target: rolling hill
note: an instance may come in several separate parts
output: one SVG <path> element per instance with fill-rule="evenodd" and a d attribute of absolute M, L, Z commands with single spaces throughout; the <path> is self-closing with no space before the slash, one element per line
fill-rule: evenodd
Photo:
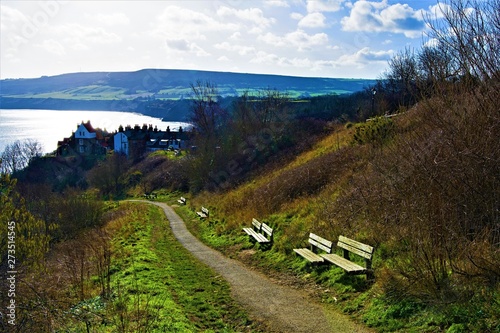
<path fill-rule="evenodd" d="M 184 111 L 191 92 L 190 85 L 198 81 L 215 83 L 222 97 L 236 96 L 246 91 L 250 92 L 265 89 L 275 89 L 287 93 L 293 98 L 297 98 L 331 94 L 347 94 L 362 90 L 375 81 L 364 79 L 318 78 L 254 74 L 189 70 L 153 69 L 144 69 L 133 72 L 105 72 L 73 73 L 29 79 L 12 79 L 0 80 L 0 108 L 9 109 L 49 109 L 133 111 L 155 116 L 162 115 L 171 120 L 182 120 Z"/>

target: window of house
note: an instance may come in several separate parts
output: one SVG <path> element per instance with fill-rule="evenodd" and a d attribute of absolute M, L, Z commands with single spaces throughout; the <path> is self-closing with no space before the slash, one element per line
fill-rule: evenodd
<path fill-rule="evenodd" d="M 83 145 L 84 144 L 83 139 L 79 139 L 79 145 Z"/>

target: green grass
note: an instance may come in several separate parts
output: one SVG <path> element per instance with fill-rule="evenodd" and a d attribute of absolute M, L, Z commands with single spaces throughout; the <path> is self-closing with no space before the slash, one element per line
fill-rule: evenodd
<path fill-rule="evenodd" d="M 67 329 L 73 332 L 84 332 L 89 326 L 92 332 L 226 332 L 259 331 L 250 322 L 245 312 L 231 299 L 229 286 L 223 279 L 206 266 L 199 262 L 177 242 L 162 211 L 157 207 L 144 204 L 121 204 L 118 209 L 123 215 L 109 224 L 108 229 L 115 230 L 112 242 L 113 254 L 111 265 L 111 280 L 112 296 L 106 300 L 97 296 L 75 305 L 72 309 L 74 319 Z"/>
<path fill-rule="evenodd" d="M 36 94 L 28 94 L 7 96 L 5 97 L 20 98 L 47 98 L 60 99 L 83 100 L 105 100 L 126 99 L 131 97 L 126 95 L 125 94 L 126 90 L 122 88 L 119 88 L 107 86 L 91 85 L 92 86 L 87 86 L 64 90 L 60 91 Z"/>

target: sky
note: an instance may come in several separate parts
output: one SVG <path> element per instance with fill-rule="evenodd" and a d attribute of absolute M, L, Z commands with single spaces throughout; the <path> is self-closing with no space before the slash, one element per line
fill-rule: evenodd
<path fill-rule="evenodd" d="M 376 1 L 352 0 L 195 0 L 173 1 L 74 1 L 52 0 L 48 1 L 0 0 L 1 11 L 0 78 L 29 78 L 77 72 L 96 72 L 132 71 L 148 68 L 205 70 L 314 77 L 351 78 L 379 78 L 388 67 L 388 60 L 395 54 L 407 48 L 419 48 L 428 41 L 426 35 L 428 18 L 437 15 L 437 0 L 380 0 Z"/>

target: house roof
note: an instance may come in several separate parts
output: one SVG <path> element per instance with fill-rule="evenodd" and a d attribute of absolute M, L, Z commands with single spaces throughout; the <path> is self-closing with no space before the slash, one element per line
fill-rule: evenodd
<path fill-rule="evenodd" d="M 90 121 L 88 121 L 85 123 L 84 124 L 82 120 L 82 125 L 86 128 L 89 133 L 93 133 L 96 132 L 92 125 L 91 125 Z"/>

